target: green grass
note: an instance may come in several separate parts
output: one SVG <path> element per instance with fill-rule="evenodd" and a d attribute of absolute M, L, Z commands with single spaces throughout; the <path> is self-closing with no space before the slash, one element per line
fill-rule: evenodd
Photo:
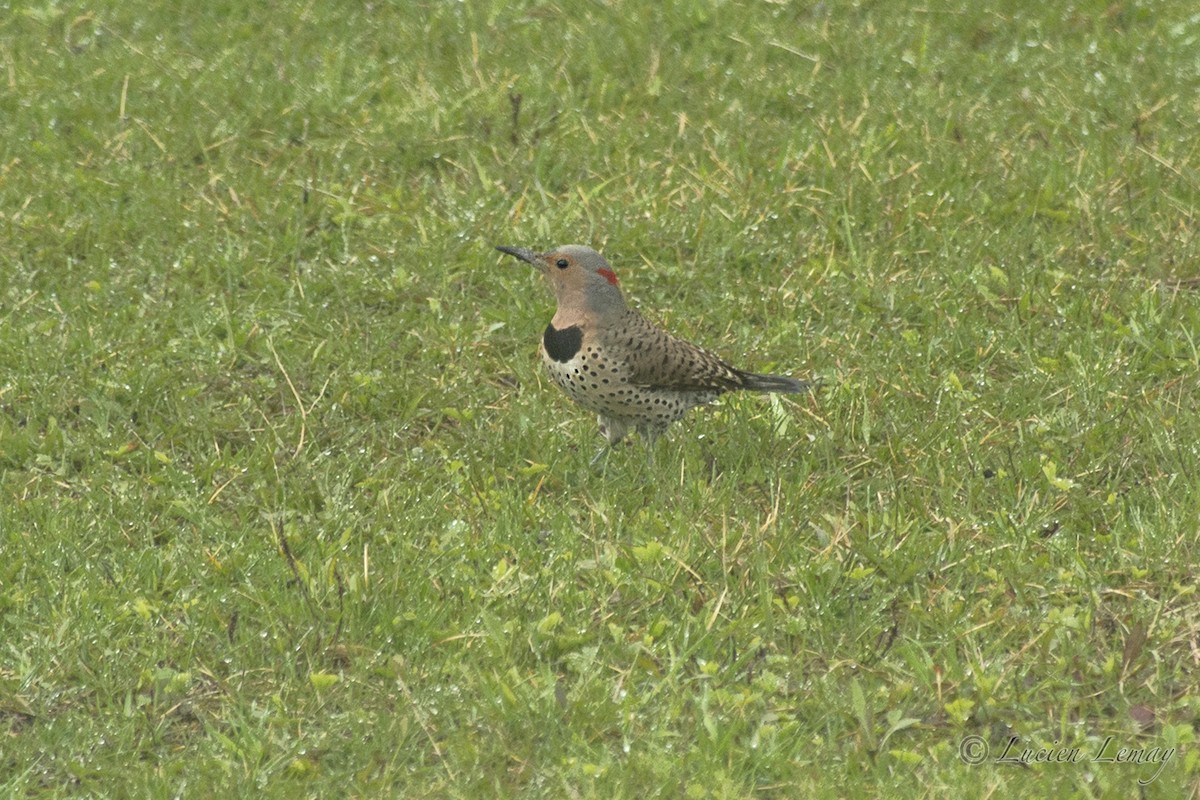
<path fill-rule="evenodd" d="M 1179 797 L 1200 794 L 1199 376 L 1200 20 L 1188 2 L 934 3 L 610 3 L 78 4 L 41 0 L 0 12 L 0 783 L 6 796 L 708 797 L 925 796 Z M 663 323 L 750 369 L 824 378 L 825 388 L 809 398 L 730 397 L 690 416 L 659 443 L 653 467 L 635 442 L 592 471 L 596 426 L 542 376 L 535 345 L 554 303 L 534 272 L 491 250 L 498 243 L 546 248 L 571 241 L 604 249 L 636 304 Z M 1012 735 L 1025 747 L 1081 747 L 1081 764 L 995 764 Z M 1162 770 L 1088 758 L 1111 735 L 1115 748 L 1178 748 Z M 993 747 L 985 764 L 964 764 L 958 747 L 970 735 Z"/>

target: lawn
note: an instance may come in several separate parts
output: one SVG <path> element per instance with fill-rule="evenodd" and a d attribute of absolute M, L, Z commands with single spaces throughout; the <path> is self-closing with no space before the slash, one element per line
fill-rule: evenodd
<path fill-rule="evenodd" d="M 1200 797 L 1200 241 L 1200 17 L 1190 2 L 668 2 L 647 7 L 625 2 L 77 3 L 35 0 L 0 9 L 0 792 L 6 797 L 457 797 L 461 798 Z M 576 241 L 604 251 L 632 303 L 666 327 L 747 369 L 823 380 L 809 396 L 730 395 L 678 423 L 649 456 L 636 438 L 593 469 L 597 425 L 547 380 L 536 348 L 555 301 L 534 270 L 494 251 L 496 243 L 544 249 Z"/>

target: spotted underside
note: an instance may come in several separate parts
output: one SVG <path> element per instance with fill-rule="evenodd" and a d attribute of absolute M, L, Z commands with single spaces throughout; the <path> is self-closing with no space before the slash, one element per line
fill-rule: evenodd
<path fill-rule="evenodd" d="M 579 405 L 598 414 L 602 431 L 614 445 L 632 428 L 653 439 L 692 408 L 710 402 L 726 391 L 743 387 L 742 374 L 708 352 L 670 336 L 630 310 L 627 318 L 610 332 L 602 335 L 573 326 L 560 330 L 548 326 L 544 334 L 541 351 L 545 367 L 554 383 Z"/>

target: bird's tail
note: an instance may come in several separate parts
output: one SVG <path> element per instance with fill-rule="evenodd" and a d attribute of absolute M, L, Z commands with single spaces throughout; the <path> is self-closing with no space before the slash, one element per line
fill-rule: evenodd
<path fill-rule="evenodd" d="M 753 391 L 785 393 L 799 393 L 811 389 L 814 383 L 781 376 L 756 374 L 743 372 L 739 374 L 743 380 L 742 388 Z"/>

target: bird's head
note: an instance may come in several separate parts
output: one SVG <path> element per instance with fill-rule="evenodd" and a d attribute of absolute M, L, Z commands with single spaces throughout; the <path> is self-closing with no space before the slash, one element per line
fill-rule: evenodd
<path fill-rule="evenodd" d="M 625 305 L 616 274 L 601 254 L 591 248 L 580 245 L 564 245 L 543 253 L 517 247 L 497 246 L 497 250 L 513 256 L 534 266 L 547 277 L 555 294 L 560 311 L 575 311 L 602 315 L 609 312 L 625 309 Z"/>

